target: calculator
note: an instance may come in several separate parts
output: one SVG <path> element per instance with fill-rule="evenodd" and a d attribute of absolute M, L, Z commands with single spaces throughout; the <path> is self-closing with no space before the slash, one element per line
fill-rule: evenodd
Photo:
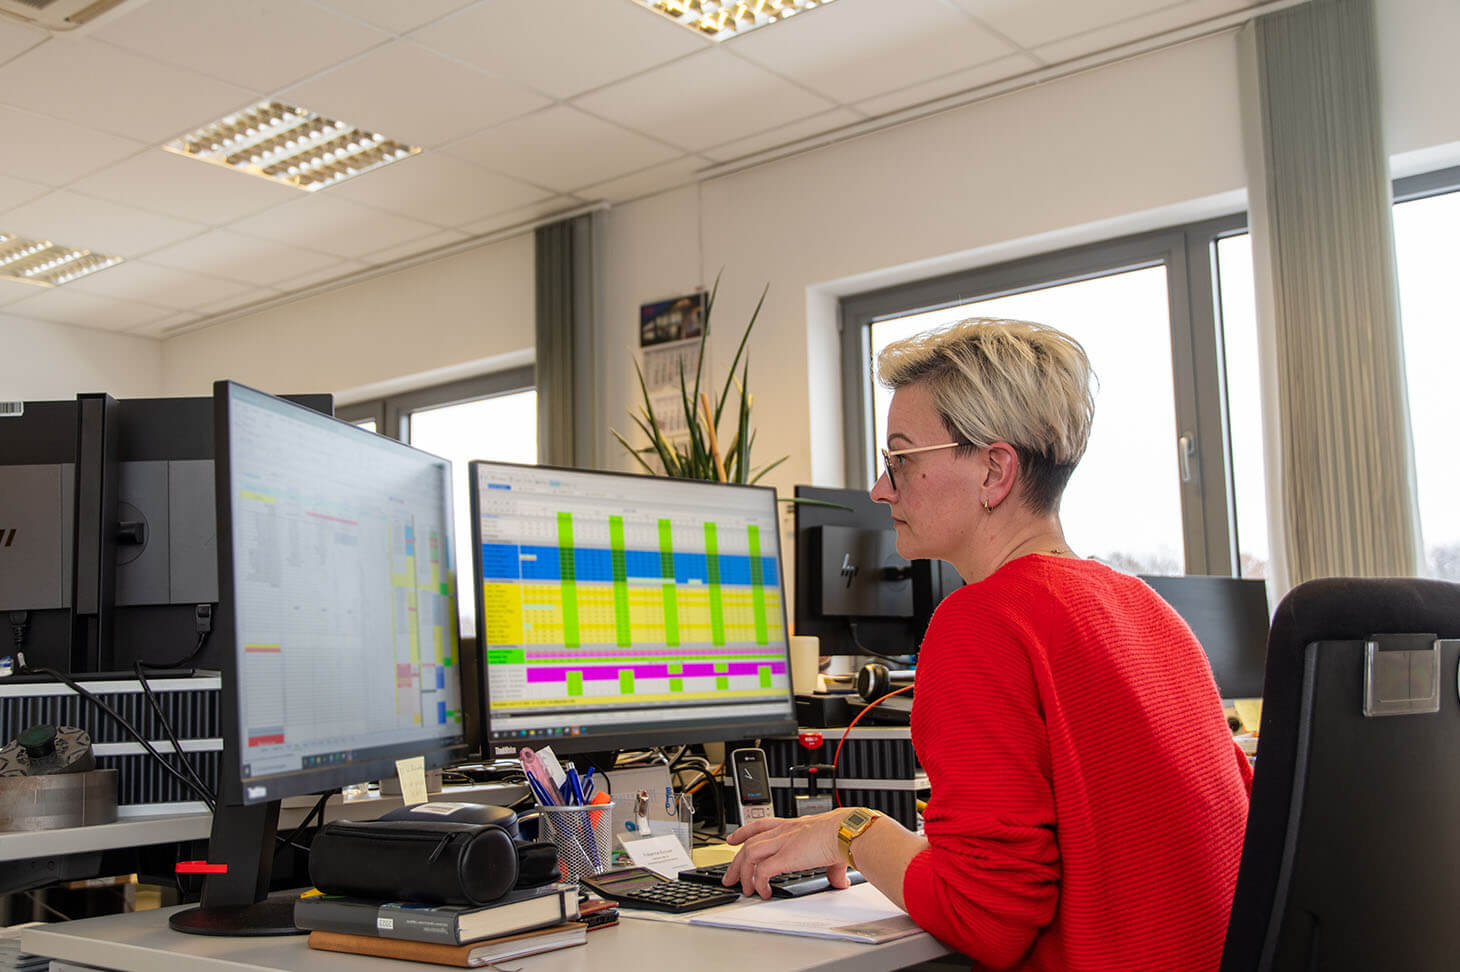
<path fill-rule="evenodd" d="M 603 897 L 618 901 L 622 907 L 682 913 L 734 902 L 741 898 L 737 890 L 665 878 L 646 868 L 628 867 L 580 878 L 581 883 Z"/>

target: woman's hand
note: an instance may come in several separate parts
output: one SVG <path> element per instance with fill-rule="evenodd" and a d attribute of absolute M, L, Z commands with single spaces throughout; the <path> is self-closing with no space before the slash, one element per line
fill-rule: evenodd
<path fill-rule="evenodd" d="M 743 894 L 757 894 L 766 899 L 771 897 L 770 878 L 782 873 L 825 866 L 831 887 L 840 889 L 850 887 L 837 839 L 838 827 L 851 808 L 843 808 L 807 817 L 789 818 L 761 818 L 741 827 L 726 838 L 730 845 L 744 844 L 731 864 L 722 882 L 727 887 L 739 884 Z"/>

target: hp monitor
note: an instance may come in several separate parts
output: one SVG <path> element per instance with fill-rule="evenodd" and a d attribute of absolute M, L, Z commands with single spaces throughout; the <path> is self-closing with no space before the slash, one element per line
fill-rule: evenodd
<path fill-rule="evenodd" d="M 200 909 L 172 916 L 173 928 L 206 934 L 258 933 L 260 921 L 273 933 L 293 932 L 291 901 L 266 898 L 280 799 L 394 774 L 396 759 L 423 755 L 429 768 L 465 754 L 457 660 L 457 619 L 448 461 L 233 382 L 215 384 L 216 497 L 220 592 L 216 636 L 224 642 L 223 780 L 210 843 L 210 863 L 228 864 L 229 874 L 209 876 Z"/>
<path fill-rule="evenodd" d="M 963 582 L 948 562 L 928 560 L 907 561 L 896 552 L 896 534 L 888 507 L 870 499 L 867 491 L 797 485 L 795 509 L 796 569 L 795 633 L 819 637 L 822 655 L 904 655 L 916 652 L 936 605 Z"/>
<path fill-rule="evenodd" d="M 479 651 L 483 652 L 484 748 L 550 744 L 558 752 L 583 753 L 793 733 L 794 725 L 775 492 L 763 487 L 473 461 L 470 468 Z"/>

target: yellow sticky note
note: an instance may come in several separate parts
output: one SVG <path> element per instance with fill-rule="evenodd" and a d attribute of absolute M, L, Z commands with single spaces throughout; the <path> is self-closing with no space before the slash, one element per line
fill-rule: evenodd
<path fill-rule="evenodd" d="M 397 773 L 401 787 L 403 805 L 410 806 L 426 803 L 428 799 L 423 755 L 396 760 Z"/>
<path fill-rule="evenodd" d="M 1262 700 L 1258 699 L 1241 699 L 1233 700 L 1233 705 L 1244 729 L 1249 732 L 1255 733 L 1259 731 L 1261 718 Z"/>

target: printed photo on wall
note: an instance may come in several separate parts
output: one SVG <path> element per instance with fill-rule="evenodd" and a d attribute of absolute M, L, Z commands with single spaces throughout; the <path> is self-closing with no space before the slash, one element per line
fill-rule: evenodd
<path fill-rule="evenodd" d="M 708 296 L 704 290 L 693 294 L 642 304 L 640 310 L 640 347 L 644 348 L 675 341 L 700 337 L 703 332 Z"/>

